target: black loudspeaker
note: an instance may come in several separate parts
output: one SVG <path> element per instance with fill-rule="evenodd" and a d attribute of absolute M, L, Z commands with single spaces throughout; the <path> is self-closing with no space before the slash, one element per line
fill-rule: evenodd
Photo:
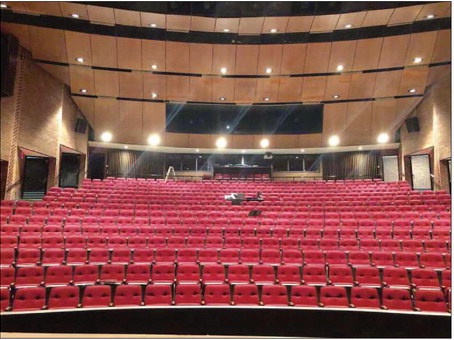
<path fill-rule="evenodd" d="M 273 159 L 273 156 L 271 152 L 265 152 L 264 157 L 264 159 Z"/>
<path fill-rule="evenodd" d="M 83 134 L 85 134 L 87 128 L 87 124 L 86 120 L 82 118 L 78 118 L 76 124 L 75 128 L 75 132 Z"/>
<path fill-rule="evenodd" d="M 12 35 L 1 34 L 1 97 L 12 96 L 14 93 L 14 86 L 16 74 L 17 59 L 19 50 L 19 46 L 18 39 Z"/>
<path fill-rule="evenodd" d="M 406 126 L 408 133 L 417 132 L 419 132 L 420 131 L 419 122 L 417 117 L 412 117 L 407 119 L 406 118 L 405 124 L 406 122 Z"/>

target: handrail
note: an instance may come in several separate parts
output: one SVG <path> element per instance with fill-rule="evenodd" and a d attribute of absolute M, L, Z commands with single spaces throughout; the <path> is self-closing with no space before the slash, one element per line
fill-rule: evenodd
<path fill-rule="evenodd" d="M 6 189 L 5 192 L 5 194 L 9 192 L 15 187 L 19 185 L 22 181 L 22 179 L 20 179 Z"/>

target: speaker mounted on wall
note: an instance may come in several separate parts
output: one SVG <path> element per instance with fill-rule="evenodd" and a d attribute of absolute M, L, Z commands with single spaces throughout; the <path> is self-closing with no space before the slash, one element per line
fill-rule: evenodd
<path fill-rule="evenodd" d="M 78 118 L 76 122 L 75 131 L 75 132 L 83 134 L 85 134 L 87 127 L 87 122 L 86 120 L 82 118 Z"/>
<path fill-rule="evenodd" d="M 405 120 L 407 131 L 409 133 L 418 132 L 420 131 L 419 122 L 417 117 L 412 117 Z"/>

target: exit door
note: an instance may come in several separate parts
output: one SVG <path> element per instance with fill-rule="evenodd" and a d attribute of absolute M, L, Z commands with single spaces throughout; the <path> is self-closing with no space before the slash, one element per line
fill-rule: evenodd
<path fill-rule="evenodd" d="M 60 168 L 59 185 L 61 187 L 65 187 L 76 188 L 78 187 L 80 168 L 80 161 L 81 155 L 73 153 L 62 153 L 61 158 Z"/>
<path fill-rule="evenodd" d="M 49 162 L 49 158 L 30 156 L 25 156 L 24 171 L 22 190 L 22 198 L 27 199 L 38 199 L 42 198 L 45 194 L 47 190 L 47 185 Z"/>
<path fill-rule="evenodd" d="M 412 185 L 414 190 L 432 190 L 432 184 L 430 164 L 430 158 L 428 154 L 421 155 L 415 155 L 411 156 Z"/>

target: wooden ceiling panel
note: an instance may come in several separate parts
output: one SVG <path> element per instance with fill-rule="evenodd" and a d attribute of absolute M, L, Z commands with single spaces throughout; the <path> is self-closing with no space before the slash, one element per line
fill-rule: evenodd
<path fill-rule="evenodd" d="M 253 135 L 232 135 L 231 142 L 231 148 L 238 149 L 250 149 L 254 147 L 254 139 Z"/>
<path fill-rule="evenodd" d="M 146 142 L 143 137 L 143 122 L 142 103 L 135 101 L 130 101 L 120 100 L 119 103 L 119 124 L 116 130 L 115 134 L 119 142 L 131 144 L 145 144 Z"/>
<path fill-rule="evenodd" d="M 343 71 L 351 71 L 352 69 L 356 46 L 356 40 L 346 41 L 333 42 L 331 46 L 330 58 L 329 59 L 328 72 L 338 72 L 336 68 L 340 65 L 344 66 Z"/>
<path fill-rule="evenodd" d="M 114 68 L 118 68 L 117 47 L 117 39 L 114 37 L 109 37 L 109 36 L 90 34 L 91 40 L 92 62 L 94 66 L 100 66 Z"/>
<path fill-rule="evenodd" d="M 258 70 L 258 74 L 264 75 L 268 74 L 266 71 L 267 67 L 271 69 L 270 75 L 279 74 L 281 64 L 283 48 L 283 45 L 277 44 L 271 45 L 260 45 L 259 53 Z"/>
<path fill-rule="evenodd" d="M 436 18 L 444 17 L 448 15 L 449 13 L 450 6 L 450 2 L 449 1 L 446 1 L 442 2 L 438 2 L 425 4 L 422 9 L 419 13 L 416 19 L 417 20 L 426 20 L 426 16 L 429 15 L 435 15 Z"/>
<path fill-rule="evenodd" d="M 48 72 L 67 85 L 70 86 L 70 74 L 69 67 L 49 64 L 39 63 L 40 67 L 41 67 Z"/>
<path fill-rule="evenodd" d="M 303 78 L 299 78 L 293 77 L 294 78 L 286 77 L 280 77 L 279 80 L 280 82 L 279 87 L 278 102 L 297 102 L 301 100 L 302 84 Z"/>
<path fill-rule="evenodd" d="M 300 74 L 304 73 L 305 60 L 306 54 L 307 44 L 284 44 L 283 47 L 282 58 L 281 65 L 280 74 L 284 75 L 293 74 Z"/>
<path fill-rule="evenodd" d="M 220 98 L 225 97 L 227 102 L 234 102 L 234 78 L 213 77 L 212 82 L 212 96 L 211 101 L 216 102 L 224 102 Z"/>
<path fill-rule="evenodd" d="M 62 2 L 59 2 L 63 18 L 64 17 L 71 17 L 72 14 L 76 14 L 79 15 L 79 19 L 86 20 L 88 20 L 88 17 L 87 6 L 85 5 L 69 2 L 65 2 L 61 1 Z"/>
<path fill-rule="evenodd" d="M 375 38 L 371 39 L 366 39 L 358 40 L 357 42 L 354 60 L 353 66 L 353 70 L 355 71 L 371 69 L 376 69 L 378 64 L 379 59 L 383 41 L 383 38 Z"/>
<path fill-rule="evenodd" d="M 181 31 L 188 32 L 190 29 L 191 22 L 191 18 L 190 16 L 178 15 L 169 15 L 169 13 L 166 17 L 166 22 L 167 30 L 174 31 Z"/>
<path fill-rule="evenodd" d="M 430 63 L 434 49 L 437 37 L 437 31 L 428 32 L 418 33 L 411 34 L 410 41 L 408 47 L 405 63 L 405 65 L 414 65 L 414 58 L 418 57 L 423 59 L 422 64 L 426 64 Z"/>
<path fill-rule="evenodd" d="M 156 65 L 157 67 L 156 71 L 166 71 L 166 41 L 142 40 L 142 70 L 153 70 L 151 65 Z"/>
<path fill-rule="evenodd" d="M 216 19 L 215 30 L 217 32 L 226 32 L 223 30 L 228 30 L 229 33 L 238 33 L 239 23 L 239 18 L 218 18 Z"/>
<path fill-rule="evenodd" d="M 400 98 L 396 100 L 396 104 L 397 120 L 399 124 L 399 125 L 403 123 L 410 113 L 422 99 L 421 97 L 408 97 L 406 98 Z"/>
<path fill-rule="evenodd" d="M 90 21 L 113 25 L 115 24 L 115 17 L 114 13 L 113 8 L 102 7 L 98 6 L 87 5 L 87 9 L 88 15 Z"/>
<path fill-rule="evenodd" d="M 125 98 L 139 98 L 141 99 L 145 97 L 143 92 L 144 88 L 143 81 L 142 72 L 118 72 L 119 78 L 119 96 Z"/>
<path fill-rule="evenodd" d="M 257 74 L 259 47 L 258 45 L 237 45 L 236 57 L 235 74 L 240 75 L 253 75 Z"/>
<path fill-rule="evenodd" d="M 188 147 L 188 140 L 189 136 L 188 134 L 176 133 L 165 133 L 164 136 L 165 141 L 165 145 L 171 147 Z"/>
<path fill-rule="evenodd" d="M 439 66 L 435 66 L 430 68 L 428 73 L 427 82 L 426 86 L 432 85 L 444 76 L 450 76 L 451 72 L 451 65 L 441 65 Z"/>
<path fill-rule="evenodd" d="M 189 73 L 189 44 L 180 42 L 176 42 L 166 41 L 166 71 L 172 72 Z"/>
<path fill-rule="evenodd" d="M 33 58 L 51 61 L 63 62 L 67 62 L 66 46 L 65 39 L 65 35 L 63 30 L 50 29 L 41 27 L 33 27 L 30 31 L 30 36 L 31 46 Z"/>
<path fill-rule="evenodd" d="M 80 57 L 84 59 L 83 65 L 92 65 L 92 56 L 90 35 L 88 34 L 70 31 L 65 31 L 66 45 L 68 61 L 71 64 L 77 64 L 76 59 Z"/>
<path fill-rule="evenodd" d="M 117 44 L 118 66 L 120 68 L 127 69 L 140 70 L 142 67 L 142 60 L 141 39 L 136 39 L 117 37 Z"/>
<path fill-rule="evenodd" d="M 58 2 L 48 1 L 29 1 L 25 2 L 25 9 L 33 13 L 48 15 L 55 16 L 62 16 L 62 12 Z"/>
<path fill-rule="evenodd" d="M 347 138 L 346 145 L 352 145 L 371 144 L 371 127 L 372 105 L 373 102 L 369 101 L 367 102 L 354 102 L 348 103 L 347 114 L 347 121 L 346 132 Z"/>
<path fill-rule="evenodd" d="M 438 33 L 437 40 L 434 49 L 431 61 L 433 63 L 441 62 L 446 61 L 450 61 L 451 59 L 451 30 L 439 30 Z"/>
<path fill-rule="evenodd" d="M 226 68 L 226 74 L 231 75 L 235 74 L 235 70 L 236 52 L 237 46 L 235 45 L 217 44 L 213 46 L 213 65 L 212 74 L 221 74 L 221 68 Z"/>
<path fill-rule="evenodd" d="M 31 51 L 30 35 L 29 26 L 25 25 L 10 23 L 1 22 L 1 32 L 7 34 L 11 34 L 18 38 L 20 45 Z"/>
<path fill-rule="evenodd" d="M 394 10 L 395 9 L 389 9 L 377 10 L 369 11 L 367 12 L 362 24 L 362 27 L 378 26 L 387 25 L 392 14 Z"/>
<path fill-rule="evenodd" d="M 394 135 L 397 128 L 396 101 L 395 99 L 391 99 L 387 100 L 378 100 L 373 102 L 372 114 L 371 135 L 371 143 L 376 143 L 378 138 L 379 134 L 383 133 L 387 133 L 390 137 L 390 142 L 394 141 Z"/>
<path fill-rule="evenodd" d="M 149 135 L 153 134 L 157 134 L 161 135 L 161 140 L 165 134 L 166 118 L 166 103 L 143 102 L 143 132 L 144 144 Z"/>
<path fill-rule="evenodd" d="M 191 19 L 191 31 L 214 32 L 216 20 L 215 18 L 192 16 Z"/>
<path fill-rule="evenodd" d="M 172 76 L 168 75 L 167 78 L 167 99 L 177 101 L 189 101 L 189 77 L 185 76 Z"/>
<path fill-rule="evenodd" d="M 286 32 L 309 32 L 313 22 L 314 18 L 313 16 L 291 16 L 293 17 L 289 17 L 289 20 L 287 25 Z"/>
<path fill-rule="evenodd" d="M 115 20 L 116 24 L 129 26 L 133 26 L 140 27 L 141 25 L 141 21 L 140 12 L 128 10 L 118 9 L 114 9 Z"/>
<path fill-rule="evenodd" d="M 88 97 L 72 96 L 72 98 L 82 112 L 85 117 L 88 121 L 88 122 L 93 128 L 95 125 L 95 99 L 93 98 Z"/>
<path fill-rule="evenodd" d="M 212 95 L 212 77 L 190 77 L 190 100 L 193 101 L 207 102 L 211 101 Z"/>
<path fill-rule="evenodd" d="M 119 125 L 119 101 L 109 98 L 95 98 L 95 122 L 94 129 L 96 133 L 95 140 L 100 141 L 100 137 L 102 133 L 108 131 L 113 134 L 113 142 L 116 142 L 118 140 L 115 134 L 118 128 L 122 128 Z"/>
<path fill-rule="evenodd" d="M 28 10 L 25 5 L 28 3 L 25 1 L 4 1 L 6 2 L 1 2 L 4 3 L 8 6 L 14 11 L 24 12 L 28 12 Z"/>
<path fill-rule="evenodd" d="M 213 44 L 196 44 L 192 43 L 194 44 L 189 44 L 190 46 L 189 56 L 190 60 L 189 69 L 191 73 L 210 74 L 212 70 L 213 64 Z"/>
<path fill-rule="evenodd" d="M 358 28 L 362 26 L 362 23 L 365 17 L 366 13 L 367 12 L 363 11 L 361 12 L 357 12 L 347 13 L 341 14 L 336 26 L 336 29 L 348 29 L 345 25 L 352 25 L 351 28 Z"/>
<path fill-rule="evenodd" d="M 240 18 L 239 27 L 239 34 L 255 34 L 253 35 L 259 34 L 262 30 L 264 19 L 263 17 L 242 17 L 244 18 Z"/>
<path fill-rule="evenodd" d="M 270 78 L 261 78 L 257 79 L 257 86 L 255 102 L 264 102 L 264 98 L 269 98 L 269 102 L 278 102 L 279 80 L 281 80 L 277 77 L 272 77 Z"/>
<path fill-rule="evenodd" d="M 373 95 L 376 77 L 377 73 L 355 73 L 351 75 L 351 79 L 349 95 L 349 99 L 371 98 Z"/>
<path fill-rule="evenodd" d="M 252 103 L 255 101 L 256 93 L 257 79 L 247 78 L 236 78 L 235 81 L 234 98 L 235 102 L 240 103 Z"/>
<path fill-rule="evenodd" d="M 94 70 L 95 88 L 95 94 L 100 96 L 119 97 L 119 78 L 118 73 L 120 72 L 115 72 L 103 70 Z"/>
<path fill-rule="evenodd" d="M 323 114 L 323 135 L 322 146 L 329 146 L 328 140 L 331 136 L 336 135 L 339 137 L 341 145 L 346 145 L 346 134 L 347 112 L 348 103 L 334 103 L 332 104 L 325 104 Z"/>
<path fill-rule="evenodd" d="M 334 14 L 330 15 L 319 15 L 315 16 L 310 30 L 312 32 L 329 32 L 334 30 L 336 26 L 340 16 L 339 14 Z"/>
<path fill-rule="evenodd" d="M 274 135 L 275 143 L 275 148 L 298 148 L 299 144 L 299 136 L 297 135 Z"/>
<path fill-rule="evenodd" d="M 318 101 L 322 101 L 324 97 L 325 93 L 326 84 L 327 76 L 314 76 L 312 77 L 307 77 L 303 78 L 303 83 L 302 90 L 301 101 L 306 102 Z"/>
<path fill-rule="evenodd" d="M 271 30 L 273 29 L 277 29 L 277 33 L 281 33 L 285 32 L 288 24 L 289 18 L 290 17 L 268 17 L 264 18 L 264 20 L 263 27 L 261 31 L 261 32 L 267 34 L 272 33 Z"/>
<path fill-rule="evenodd" d="M 410 23 L 414 21 L 417 17 L 421 11 L 423 7 L 423 5 L 418 5 L 414 6 L 409 6 L 397 8 L 394 11 L 388 23 L 388 25 L 395 25 L 399 24 Z"/>
<path fill-rule="evenodd" d="M 409 68 L 403 70 L 400 84 L 399 95 L 418 94 L 423 94 L 425 89 L 428 73 L 429 68 Z M 413 93 L 408 93 L 410 89 L 414 89 L 417 91 Z"/>
<path fill-rule="evenodd" d="M 155 28 L 164 29 L 166 28 L 166 15 L 164 14 L 142 12 L 141 12 L 140 11 L 141 19 L 141 26 L 144 27 L 151 27 L 152 24 L 157 26 Z"/>
<path fill-rule="evenodd" d="M 400 35 L 398 36 L 385 37 L 384 39 L 379 61 L 378 68 L 385 68 L 398 67 L 404 65 L 408 45 L 410 40 L 410 35 Z"/>
<path fill-rule="evenodd" d="M 302 135 L 298 135 L 298 147 L 303 148 L 307 148 L 320 146 L 321 144 L 322 138 L 322 134 L 306 134 Z"/>
<path fill-rule="evenodd" d="M 325 73 L 327 72 L 330 54 L 331 46 L 331 42 L 325 43 L 312 43 L 308 44 L 307 49 L 305 61 L 304 73 Z"/>
<path fill-rule="evenodd" d="M 324 100 L 334 100 L 333 96 L 337 95 L 341 99 L 349 98 L 348 97 L 351 78 L 351 74 L 341 74 L 343 75 L 328 76 L 327 79 L 326 88 L 325 93 Z"/>
<path fill-rule="evenodd" d="M 154 74 L 150 73 L 143 73 L 143 83 L 144 87 L 143 91 L 145 99 L 153 99 L 152 93 L 154 93 L 158 95 L 157 99 L 163 100 L 167 100 L 167 79 L 165 75 Z"/>
<path fill-rule="evenodd" d="M 87 90 L 86 94 L 93 95 L 95 94 L 94 77 L 93 71 L 91 68 L 87 67 L 76 66 L 70 65 L 69 68 L 70 77 L 71 91 L 73 93 L 79 94 L 81 89 L 85 89 Z"/>
<path fill-rule="evenodd" d="M 399 87 L 402 73 L 402 70 L 397 70 L 395 71 L 380 72 L 376 74 L 376 79 L 373 97 L 377 98 L 384 97 L 388 97 L 397 95 L 399 91 Z"/>

